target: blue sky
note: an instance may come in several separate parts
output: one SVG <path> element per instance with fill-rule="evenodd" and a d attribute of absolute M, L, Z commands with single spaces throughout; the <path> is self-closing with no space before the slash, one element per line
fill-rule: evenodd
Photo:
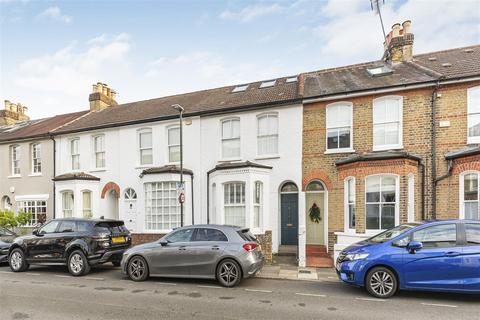
<path fill-rule="evenodd" d="M 106 83 L 119 92 L 118 102 L 122 103 L 219 86 L 272 78 L 325 68 L 379 59 L 382 54 L 382 35 L 378 18 L 370 9 L 370 0 L 298 1 L 125 1 L 58 1 L 0 0 L 0 98 L 22 103 L 28 106 L 30 115 L 35 118 L 87 109 L 91 85 L 99 80 Z M 480 0 L 449 1 L 445 0 L 387 0 L 383 10 L 387 33 L 393 23 L 411 19 L 415 37 L 414 52 L 419 53 L 480 43 Z"/>

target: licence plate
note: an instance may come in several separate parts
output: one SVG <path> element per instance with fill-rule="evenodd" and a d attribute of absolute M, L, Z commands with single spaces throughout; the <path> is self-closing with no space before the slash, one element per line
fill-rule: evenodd
<path fill-rule="evenodd" d="M 125 237 L 121 236 L 122 237 L 112 237 L 112 243 L 116 244 L 121 243 L 122 243 L 126 242 Z"/>

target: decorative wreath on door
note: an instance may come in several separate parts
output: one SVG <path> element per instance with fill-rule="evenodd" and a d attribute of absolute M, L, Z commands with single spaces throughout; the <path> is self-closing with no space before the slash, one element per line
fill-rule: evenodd
<path fill-rule="evenodd" d="M 322 220 L 321 215 L 321 211 L 319 207 L 318 207 L 316 203 L 313 203 L 312 207 L 309 210 L 309 216 L 311 221 L 315 223 L 319 223 Z"/>

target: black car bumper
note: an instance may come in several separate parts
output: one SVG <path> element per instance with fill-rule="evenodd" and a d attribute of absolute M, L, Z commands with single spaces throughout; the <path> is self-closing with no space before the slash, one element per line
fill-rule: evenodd
<path fill-rule="evenodd" d="M 102 254 L 94 255 L 93 256 L 89 256 L 89 262 L 91 265 L 107 263 L 107 262 L 116 261 L 120 262 L 122 258 L 123 254 L 128 248 L 122 248 L 124 249 L 119 249 L 115 250 L 107 251 Z"/>
<path fill-rule="evenodd" d="M 4 263 L 8 262 L 9 248 L 0 248 L 0 263 Z"/>

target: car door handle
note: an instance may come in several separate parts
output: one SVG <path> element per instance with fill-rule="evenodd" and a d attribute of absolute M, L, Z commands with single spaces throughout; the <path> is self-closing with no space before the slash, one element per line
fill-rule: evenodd
<path fill-rule="evenodd" d="M 185 246 L 181 246 L 180 248 L 179 246 L 179 250 L 185 251 L 186 249 L 186 247 Z"/>
<path fill-rule="evenodd" d="M 458 252 L 449 252 L 445 253 L 445 256 L 450 257 L 455 257 L 460 255 L 460 253 Z"/>
<path fill-rule="evenodd" d="M 219 246 L 214 246 L 210 249 L 215 250 L 219 250 Z"/>

